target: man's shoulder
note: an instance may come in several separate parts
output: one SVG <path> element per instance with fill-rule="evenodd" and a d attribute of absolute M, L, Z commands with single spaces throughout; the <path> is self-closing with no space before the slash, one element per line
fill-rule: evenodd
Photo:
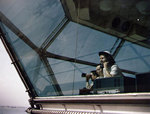
<path fill-rule="evenodd" d="M 119 67 L 117 66 L 119 65 L 115 64 L 110 67 Z"/>

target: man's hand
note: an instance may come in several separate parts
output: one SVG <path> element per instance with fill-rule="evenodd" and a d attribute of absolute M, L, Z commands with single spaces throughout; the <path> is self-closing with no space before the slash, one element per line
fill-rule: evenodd
<path fill-rule="evenodd" d="M 104 62 L 103 64 L 105 69 L 108 69 L 109 62 Z"/>

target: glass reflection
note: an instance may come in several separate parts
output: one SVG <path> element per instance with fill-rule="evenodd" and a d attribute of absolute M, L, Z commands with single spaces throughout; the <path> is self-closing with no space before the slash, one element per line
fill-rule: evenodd
<path fill-rule="evenodd" d="M 42 44 L 46 39 L 52 32 L 61 21 L 64 17 L 64 13 L 63 9 L 59 0 L 26 0 L 1 0 L 0 3 L 0 11 L 8 17 L 10 21 L 25 34 L 36 46 L 40 47 Z"/>

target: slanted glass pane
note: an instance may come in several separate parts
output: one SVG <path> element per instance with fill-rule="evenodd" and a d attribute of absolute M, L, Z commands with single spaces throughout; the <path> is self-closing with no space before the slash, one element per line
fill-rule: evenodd
<path fill-rule="evenodd" d="M 40 47 L 41 45 L 52 32 L 56 27 L 62 20 L 64 17 L 64 13 L 63 9 L 59 0 L 0 0 L 0 10 L 9 20 L 26 35 L 36 46 Z"/>
<path fill-rule="evenodd" d="M 72 22 L 71 21 L 56 39 L 50 46 L 47 51 L 60 55 L 75 58 L 91 62 L 99 63 L 99 59 L 98 52 L 101 51 L 106 51 L 104 50 L 110 51 L 114 44 L 117 39 L 117 38 L 114 37 L 103 33 L 89 28 Z"/>
<path fill-rule="evenodd" d="M 150 50 L 147 48 L 145 48 L 141 46 L 128 42 L 126 42 L 121 49 L 118 54 L 116 58 L 117 63 L 118 63 L 121 68 L 137 72 L 138 73 L 149 72 L 150 70 L 150 62 L 149 64 L 150 58 Z"/>
<path fill-rule="evenodd" d="M 49 47 L 47 51 L 54 54 L 70 58 L 81 60 L 88 62 L 95 63 L 99 64 L 99 59 L 98 52 L 107 50 L 110 51 L 116 42 L 117 38 L 92 29 L 72 22 L 70 22 L 55 40 Z M 81 77 L 82 73 L 89 73 L 93 70 L 96 70 L 96 66 L 88 65 L 76 62 L 66 61 L 60 58 L 60 59 L 53 57 L 55 58 L 50 58 L 48 59 L 57 80 L 64 95 L 79 95 L 79 90 L 84 88 L 86 84 L 86 79 L 83 77 Z M 115 47 L 113 48 L 116 48 L 116 44 Z"/>
<path fill-rule="evenodd" d="M 102 26 L 95 22 L 97 17 L 94 17 L 94 20 L 84 20 L 77 16 L 77 18 L 82 19 L 78 22 L 86 21 L 88 27 L 75 23 L 71 20 L 72 12 L 68 8 L 68 12 L 65 15 L 60 1 L 61 0 L 28 0 L 28 2 L 25 0 L 0 0 L 0 11 L 17 27 L 28 37 L 31 42 L 27 44 L 28 40 L 23 41 L 19 38 L 12 32 L 6 27 L 3 30 L 6 35 L 6 39 L 11 47 L 14 51 L 14 55 L 16 55 L 18 61 L 16 61 L 20 66 L 24 72 L 23 77 L 28 79 L 36 92 L 38 96 L 45 97 L 50 96 L 75 95 L 79 95 L 80 89 L 84 88 L 86 84 L 85 77 L 81 77 L 82 73 L 90 73 L 91 71 L 96 69 L 96 65 L 100 63 L 100 59 L 98 53 L 101 51 L 110 51 L 114 55 L 116 62 L 120 68 L 124 70 L 124 76 L 120 77 L 105 77 L 102 78 L 103 82 L 95 86 L 97 90 L 106 90 L 109 94 L 109 90 L 118 89 L 115 93 L 119 92 L 137 92 L 135 88 L 136 86 L 136 73 L 140 73 L 149 72 L 150 66 L 150 53 L 149 49 L 126 41 L 124 44 L 124 40 L 126 39 L 126 33 L 122 36 L 123 31 L 113 30 L 111 27 L 110 21 L 105 29 L 105 33 L 92 29 L 88 24 L 96 24 L 91 26 L 97 29 Z M 139 41 L 138 43 L 144 45 L 148 47 L 149 42 L 148 38 L 147 38 L 140 42 L 140 39 L 135 39 L 136 35 L 127 40 Z M 132 82 L 126 87 L 127 91 L 123 90 L 126 85 L 123 85 L 124 81 L 124 78 Z M 106 34 L 108 32 L 117 36 L 122 35 L 119 37 L 124 38 L 121 40 L 114 36 Z M 46 44 L 46 48 L 40 48 L 43 43 Z M 14 26 L 10 24 L 9 28 L 13 31 Z M 31 48 L 31 46 L 35 47 L 38 52 Z M 64 1 L 63 7 L 67 9 L 66 5 Z M 71 12 L 69 18 L 64 16 L 69 15 Z M 99 76 L 98 78 L 99 82 L 101 80 Z M 130 87 L 134 90 L 130 91 Z M 97 11 L 96 14 L 100 14 Z M 110 82 L 110 84 L 107 80 L 107 78 Z M 100 85 L 103 84 L 103 87 Z M 47 41 L 46 43 L 43 41 Z M 127 32 L 130 33 L 131 31 Z"/>
<path fill-rule="evenodd" d="M 7 32 L 6 35 L 7 40 L 14 51 L 14 54 L 17 56 L 18 60 L 17 62 L 21 65 L 23 71 L 25 71 L 26 72 L 22 75 L 27 78 L 28 77 L 36 92 L 38 96 L 42 96 L 57 95 L 55 88 L 52 86 L 56 84 L 54 84 L 51 79 L 51 75 L 49 75 L 46 69 L 46 67 L 41 60 L 41 59 L 37 53 L 24 42 L 13 33 L 6 27 L 5 28 Z M 48 87 L 49 89 L 48 93 L 47 91 L 46 93 Z"/>
<path fill-rule="evenodd" d="M 91 66 L 78 64 L 76 63 L 68 62 L 60 60 L 50 58 L 48 59 L 51 66 L 54 72 L 56 78 L 58 82 L 63 93 L 63 95 L 79 95 L 79 89 L 81 89 L 85 87 L 85 78 L 81 77 L 81 75 L 84 71 L 85 73 L 90 71 L 92 70 L 96 70 L 94 69 L 96 68 Z"/>

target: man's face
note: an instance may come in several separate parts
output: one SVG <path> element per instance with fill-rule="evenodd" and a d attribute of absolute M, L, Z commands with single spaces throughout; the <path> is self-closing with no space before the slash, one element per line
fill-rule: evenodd
<path fill-rule="evenodd" d="M 102 63 L 107 62 L 107 60 L 105 56 L 104 55 L 100 55 L 100 63 L 104 64 Z"/>

